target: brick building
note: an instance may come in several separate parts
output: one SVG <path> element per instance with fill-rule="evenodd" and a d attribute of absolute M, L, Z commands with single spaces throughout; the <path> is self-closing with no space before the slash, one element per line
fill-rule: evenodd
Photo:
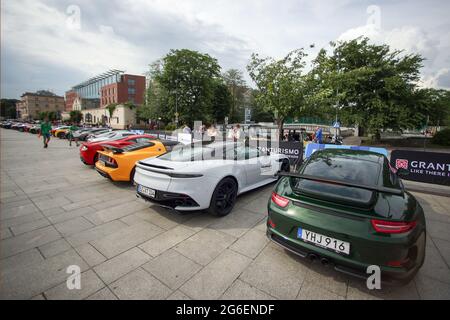
<path fill-rule="evenodd" d="M 101 97 L 100 104 L 102 108 L 114 103 L 119 104 L 130 102 L 137 105 L 142 105 L 144 101 L 145 89 L 146 84 L 146 80 L 145 76 L 132 75 L 126 74 L 120 76 L 120 81 L 101 87 Z"/>
<path fill-rule="evenodd" d="M 79 110 L 103 108 L 113 103 L 118 104 L 122 104 L 128 102 L 138 105 L 143 105 L 146 85 L 146 80 L 145 76 L 134 75 L 126 74 L 122 71 L 118 70 L 111 70 L 94 77 L 78 85 L 74 86 L 71 90 L 66 92 L 66 102 L 65 111 L 68 112 L 74 110 L 74 106 Z"/>
<path fill-rule="evenodd" d="M 21 97 L 21 100 L 16 104 L 16 108 L 19 118 L 26 120 L 39 119 L 39 114 L 42 112 L 55 112 L 60 115 L 65 109 L 65 102 L 64 97 L 55 95 L 54 93 L 45 90 L 41 90 L 34 93 L 28 92 L 24 93 Z"/>

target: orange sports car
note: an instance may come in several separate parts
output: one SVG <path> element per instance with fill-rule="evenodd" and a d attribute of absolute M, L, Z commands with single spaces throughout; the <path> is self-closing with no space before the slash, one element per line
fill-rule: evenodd
<path fill-rule="evenodd" d="M 95 165 L 96 170 L 103 176 L 112 180 L 113 181 L 129 181 L 133 182 L 136 162 L 142 160 L 153 157 L 169 152 L 179 142 L 171 141 L 152 140 L 147 142 L 139 143 L 120 148 L 112 146 L 103 145 L 104 150 L 98 152 L 98 160 Z"/>

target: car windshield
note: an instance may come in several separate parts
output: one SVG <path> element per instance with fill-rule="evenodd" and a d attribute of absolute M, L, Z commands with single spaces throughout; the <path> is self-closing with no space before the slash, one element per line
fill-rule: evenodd
<path fill-rule="evenodd" d="M 214 152 L 215 149 L 205 145 L 201 146 L 196 146 L 192 145 L 178 146 L 174 148 L 171 152 L 164 154 L 159 157 L 161 160 L 181 162 L 185 162 L 192 161 L 195 159 L 199 159 L 204 160 L 208 158 L 210 159 L 213 158 Z"/>
<path fill-rule="evenodd" d="M 191 161 L 214 160 L 225 160 L 223 159 L 232 160 L 242 160 L 260 157 L 260 152 L 255 148 L 248 147 L 242 144 L 226 143 L 216 142 L 218 143 L 205 142 L 203 143 L 199 143 L 175 147 L 172 151 L 158 157 L 162 160 L 184 162 Z"/>

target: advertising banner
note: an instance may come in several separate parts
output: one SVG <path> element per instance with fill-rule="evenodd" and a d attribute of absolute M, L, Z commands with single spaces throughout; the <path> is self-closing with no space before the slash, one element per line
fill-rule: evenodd
<path fill-rule="evenodd" d="M 395 150 L 391 153 L 391 166 L 397 169 L 402 168 L 409 171 L 409 176 L 403 176 L 402 179 L 428 183 L 450 186 L 450 154 L 448 153 L 425 152 L 419 151 Z"/>
<path fill-rule="evenodd" d="M 292 165 L 300 164 L 303 159 L 303 143 L 299 142 L 291 142 L 283 141 L 279 143 L 277 147 L 264 146 L 260 146 L 259 149 L 263 152 L 269 151 L 275 154 L 281 154 L 285 155 L 289 157 L 290 163 Z"/>
<path fill-rule="evenodd" d="M 369 151 L 382 154 L 388 157 L 388 153 L 386 149 L 382 148 L 381 148 L 358 146 L 335 145 L 309 143 L 306 147 L 305 154 L 305 159 L 310 157 L 313 153 L 319 150 L 330 149 L 341 149 L 354 150 Z"/>

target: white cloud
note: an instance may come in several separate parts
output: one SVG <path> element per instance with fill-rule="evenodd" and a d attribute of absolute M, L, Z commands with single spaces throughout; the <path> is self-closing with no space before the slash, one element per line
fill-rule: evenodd
<path fill-rule="evenodd" d="M 208 53 L 217 58 L 224 69 L 233 68 L 244 69 L 252 52 L 281 58 L 291 50 L 303 47 L 313 56 L 330 41 L 337 39 L 349 39 L 364 34 L 380 42 L 385 42 L 396 48 L 423 54 L 427 59 L 423 74 L 424 83 L 439 85 L 445 83 L 448 75 L 443 70 L 449 67 L 450 32 L 446 12 L 450 5 L 440 2 L 425 5 L 418 1 L 406 4 L 381 1 L 383 28 L 366 23 L 377 19 L 376 11 L 368 10 L 367 4 L 354 0 L 282 0 L 76 0 L 81 16 L 79 27 L 66 24 L 73 16 L 73 0 L 4 0 L 2 4 L 1 36 L 2 64 L 2 96 L 18 97 L 23 91 L 41 88 L 55 88 L 60 95 L 71 86 L 93 75 L 111 68 L 123 69 L 131 73 L 144 73 L 148 64 L 163 56 L 171 49 L 186 48 Z M 403 15 L 395 14 L 403 9 L 409 12 Z M 308 48 L 313 43 L 317 46 L 313 51 Z"/>

